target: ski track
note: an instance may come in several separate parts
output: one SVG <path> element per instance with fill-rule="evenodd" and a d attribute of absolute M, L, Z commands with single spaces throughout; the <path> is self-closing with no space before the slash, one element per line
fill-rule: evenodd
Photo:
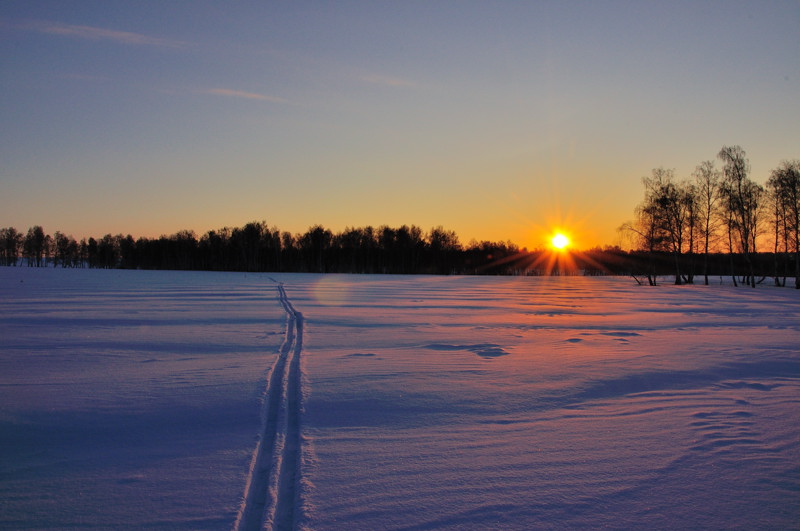
<path fill-rule="evenodd" d="M 251 462 L 246 484 L 244 498 L 233 528 L 238 531 L 271 530 L 293 529 L 300 516 L 299 484 L 301 443 L 300 438 L 300 358 L 303 340 L 303 315 L 294 308 L 287 295 L 283 284 L 271 279 L 277 286 L 279 301 L 287 315 L 285 336 L 278 355 L 268 375 L 262 412 L 262 428 Z"/>

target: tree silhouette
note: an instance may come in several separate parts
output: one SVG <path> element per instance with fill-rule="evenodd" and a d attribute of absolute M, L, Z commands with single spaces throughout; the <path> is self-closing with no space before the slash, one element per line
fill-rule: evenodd
<path fill-rule="evenodd" d="M 429 253 L 429 272 L 434 272 L 440 274 L 451 274 L 457 271 L 456 256 L 462 249 L 457 236 L 455 232 L 446 230 L 443 227 L 439 226 L 431 229 L 428 235 Z"/>
<path fill-rule="evenodd" d="M 308 231 L 299 238 L 298 243 L 305 271 L 321 273 L 328 272 L 330 265 L 327 260 L 329 250 L 333 240 L 333 233 L 319 224 L 308 229 Z"/>
<path fill-rule="evenodd" d="M 17 231 L 14 227 L 0 228 L 0 260 L 2 260 L 2 264 L 8 266 L 16 266 L 18 261 L 20 250 L 22 246 L 23 238 L 22 234 Z"/>
<path fill-rule="evenodd" d="M 78 244 L 72 236 L 68 236 L 56 231 L 53 237 L 54 247 L 54 258 L 53 263 L 54 267 L 60 263 L 62 267 L 75 267 L 79 260 L 79 251 Z"/>
<path fill-rule="evenodd" d="M 722 147 L 718 155 L 723 163 L 723 176 L 721 184 L 722 207 L 725 211 L 729 238 L 729 248 L 732 254 L 737 245 L 745 261 L 747 269 L 746 283 L 754 287 L 756 283 L 755 267 L 753 255 L 756 251 L 756 240 L 758 233 L 761 207 L 764 188 L 749 179 L 750 164 L 741 146 Z"/>
<path fill-rule="evenodd" d="M 646 190 L 644 210 L 652 216 L 652 224 L 653 236 L 659 247 L 671 253 L 674 259 L 675 275 L 675 284 L 681 284 L 684 279 L 681 269 L 683 253 L 688 242 L 688 252 L 693 252 L 693 234 L 696 223 L 696 201 L 693 188 L 690 184 L 684 183 L 679 184 L 674 181 L 674 170 L 653 169 L 651 177 L 645 177 L 643 181 Z M 685 279 L 691 282 L 691 278 Z"/>
<path fill-rule="evenodd" d="M 416 225 L 349 227 L 337 234 L 318 224 L 299 235 L 281 231 L 263 222 L 252 221 L 240 227 L 211 230 L 198 239 L 192 230 L 183 230 L 157 239 L 107 234 L 98 240 L 92 237 L 77 240 L 57 230 L 52 237 L 36 224 L 24 236 L 12 227 L 0 229 L 0 265 L 18 265 L 20 253 L 29 266 L 40 267 L 52 262 L 54 266 L 71 267 L 237 271 L 263 271 L 416 274 L 550 274 L 553 268 L 545 267 L 549 251 L 521 249 L 511 242 L 472 241 L 465 249 L 455 232 L 438 226 L 425 233 Z M 644 198 L 635 208 L 636 219 L 621 227 L 636 239 L 636 250 L 626 252 L 617 247 L 570 252 L 570 274 L 625 274 L 635 276 L 646 275 L 651 285 L 656 285 L 658 276 L 674 274 L 676 283 L 692 283 L 698 254 L 702 254 L 702 273 L 708 285 L 709 275 L 729 273 L 736 285 L 738 274 L 747 285 L 756 286 L 756 275 L 768 276 L 770 269 L 778 285 L 785 285 L 788 272 L 793 268 L 796 288 L 800 285 L 800 161 L 785 161 L 771 173 L 766 190 L 749 179 L 749 164 L 740 146 L 723 147 L 718 156 L 724 167 L 717 171 L 713 161 L 704 161 L 695 169 L 693 181 L 677 181 L 673 170 L 655 169 L 644 180 Z M 770 205 L 773 253 L 758 253 L 756 246 L 762 234 L 763 215 L 766 205 Z"/>
<path fill-rule="evenodd" d="M 36 225 L 29 229 L 23 241 L 23 253 L 27 260 L 29 266 L 33 266 L 40 267 L 44 265 L 44 258 L 47 239 L 43 227 Z"/>
<path fill-rule="evenodd" d="M 703 268 L 704 284 L 709 285 L 709 274 L 708 270 L 710 246 L 716 235 L 718 226 L 718 209 L 720 172 L 716 169 L 713 161 L 703 161 L 694 171 L 698 214 L 698 231 L 702 240 L 703 258 Z"/>
<path fill-rule="evenodd" d="M 794 265 L 795 287 L 800 289 L 800 159 L 791 161 L 783 161 L 779 167 L 772 171 L 771 175 L 767 182 L 773 204 L 775 233 L 775 253 L 777 256 L 780 240 L 784 246 L 784 253 L 788 255 L 791 251 L 794 255 Z"/>

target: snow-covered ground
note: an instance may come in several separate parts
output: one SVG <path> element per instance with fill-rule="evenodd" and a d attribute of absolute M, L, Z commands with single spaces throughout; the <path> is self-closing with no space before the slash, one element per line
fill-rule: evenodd
<path fill-rule="evenodd" d="M 800 293 L 792 289 L 716 286 L 639 286 L 629 278 L 411 277 L 119 271 L 0 268 L 0 528 L 121 528 L 248 529 L 256 525 L 248 515 L 265 513 L 277 525 L 326 529 L 768 528 L 799 528 L 800 509 Z"/>

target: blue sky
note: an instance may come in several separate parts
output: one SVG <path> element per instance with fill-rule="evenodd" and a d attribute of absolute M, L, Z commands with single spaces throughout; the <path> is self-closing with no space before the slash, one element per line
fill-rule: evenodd
<path fill-rule="evenodd" d="M 0 225 L 25 230 L 35 223 L 79 237 L 117 233 L 156 236 L 187 228 L 198 232 L 260 220 L 295 233 L 319 223 L 338 231 L 348 226 L 416 224 L 426 230 L 438 224 L 457 231 L 462 239 L 510 240 L 531 247 L 541 244 L 550 228 L 565 226 L 583 246 L 617 243 L 616 227 L 628 219 L 641 196 L 640 179 L 656 167 L 674 168 L 679 178 L 688 178 L 700 161 L 712 159 L 723 145 L 741 144 L 751 160 L 753 179 L 762 183 L 782 159 L 800 158 L 800 1 L 772 2 L 308 2 L 96 1 L 56 2 L 3 0 L 0 13 Z"/>

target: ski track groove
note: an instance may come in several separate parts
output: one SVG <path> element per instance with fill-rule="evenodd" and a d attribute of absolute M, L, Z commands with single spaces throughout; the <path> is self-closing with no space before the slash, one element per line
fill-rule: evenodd
<path fill-rule="evenodd" d="M 299 492 L 301 443 L 300 438 L 300 384 L 301 380 L 300 361 L 303 339 L 303 315 L 294 308 L 287 295 L 283 284 L 272 279 L 277 284 L 278 299 L 287 316 L 285 337 L 267 380 L 262 411 L 262 429 L 252 457 L 246 482 L 244 498 L 234 525 L 236 531 L 274 530 L 293 529 L 299 519 L 300 507 Z"/>

